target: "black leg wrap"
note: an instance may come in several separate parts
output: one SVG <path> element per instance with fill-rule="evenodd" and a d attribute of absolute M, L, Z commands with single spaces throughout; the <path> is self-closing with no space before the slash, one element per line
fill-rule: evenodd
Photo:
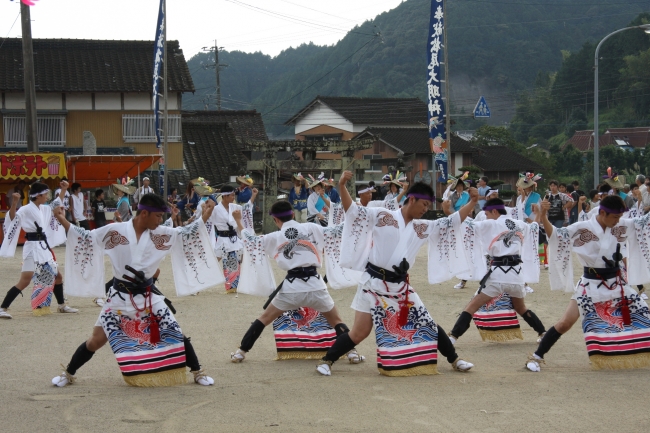
<path fill-rule="evenodd" d="M 251 325 L 241 341 L 240 349 L 247 352 L 251 350 L 253 346 L 256 341 L 260 336 L 264 330 L 265 326 L 262 322 L 256 319 Z"/>
<path fill-rule="evenodd" d="M 17 288 L 14 285 L 7 293 L 1 305 L 0 304 L 0 308 L 7 309 L 19 294 L 23 295 L 22 294 L 22 291 Z"/>
<path fill-rule="evenodd" d="M 55 284 L 53 290 L 54 295 L 58 304 L 64 304 L 65 302 L 63 291 L 63 284 Z"/>
<path fill-rule="evenodd" d="M 76 371 L 80 368 L 92 358 L 95 352 L 93 352 L 87 349 L 86 342 L 83 342 L 77 349 L 73 355 L 70 362 L 67 367 L 66 371 L 72 375 L 76 374 Z"/>
<path fill-rule="evenodd" d="M 562 334 L 561 334 L 552 326 L 546 333 L 539 344 L 538 348 L 534 353 L 543 359 L 544 356 L 560 338 Z"/>
<path fill-rule="evenodd" d="M 326 361 L 334 362 L 351 350 L 355 347 L 355 343 L 351 339 L 349 336 L 349 332 L 345 332 L 337 337 L 333 345 L 329 349 L 326 355 L 321 360 Z"/>
<path fill-rule="evenodd" d="M 184 344 L 186 359 L 186 363 L 188 367 L 189 367 L 191 371 L 197 371 L 201 369 L 200 364 L 198 358 L 189 337 L 184 336 Z"/>
<path fill-rule="evenodd" d="M 454 346 L 442 327 L 438 324 L 438 350 L 447 360 L 450 364 L 454 362 L 458 357 Z"/>
<path fill-rule="evenodd" d="M 334 327 L 335 332 L 337 337 L 344 333 L 348 332 L 350 331 L 346 324 L 344 323 L 340 323 L 335 326 Z"/>
<path fill-rule="evenodd" d="M 460 315 L 451 331 L 451 335 L 458 339 L 469 329 L 472 318 L 471 314 L 465 311 L 463 311 Z"/>
<path fill-rule="evenodd" d="M 536 331 L 539 336 L 546 331 L 546 330 L 543 324 L 536 314 L 531 310 L 527 310 L 522 317 L 530 327 Z"/>

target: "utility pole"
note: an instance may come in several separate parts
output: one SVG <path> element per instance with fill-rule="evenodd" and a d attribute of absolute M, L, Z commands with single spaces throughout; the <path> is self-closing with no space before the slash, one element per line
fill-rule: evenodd
<path fill-rule="evenodd" d="M 23 69 L 24 81 L 25 103 L 26 131 L 27 147 L 27 152 L 39 152 L 37 129 L 37 118 L 35 94 L 35 80 L 33 54 L 33 47 L 31 31 L 30 7 L 26 4 L 22 2 L 20 3 L 21 11 L 22 37 L 23 55 Z"/>
<path fill-rule="evenodd" d="M 224 47 L 218 47 L 216 38 L 213 45 L 215 46 L 208 48 L 203 46 L 202 50 L 208 52 L 213 52 L 215 55 L 215 63 L 210 65 L 204 65 L 204 69 L 215 68 L 216 76 L 216 100 L 217 110 L 221 111 L 221 99 L 220 76 L 220 71 L 222 67 L 224 68 L 230 66 L 227 64 L 220 64 L 218 54 L 221 49 L 222 51 Z"/>

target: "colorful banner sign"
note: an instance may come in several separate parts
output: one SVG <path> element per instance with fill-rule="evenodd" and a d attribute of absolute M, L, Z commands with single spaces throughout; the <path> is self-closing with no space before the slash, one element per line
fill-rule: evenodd
<path fill-rule="evenodd" d="M 428 72 L 427 79 L 428 97 L 427 101 L 428 111 L 429 138 L 431 151 L 435 154 L 434 158 L 436 167 L 439 172 L 438 182 L 446 183 L 448 176 L 448 145 L 446 141 L 445 118 L 445 107 L 441 93 L 442 84 L 440 63 L 441 57 L 441 49 L 444 49 L 444 42 L 443 38 L 444 22 L 443 0 L 431 0 L 431 10 L 428 41 Z"/>
<path fill-rule="evenodd" d="M 26 180 L 39 178 L 46 179 L 55 179 L 67 176 L 66 164 L 64 154 L 40 153 L 29 153 L 21 154 L 5 153 L 0 156 L 0 179 L 22 179 Z"/>

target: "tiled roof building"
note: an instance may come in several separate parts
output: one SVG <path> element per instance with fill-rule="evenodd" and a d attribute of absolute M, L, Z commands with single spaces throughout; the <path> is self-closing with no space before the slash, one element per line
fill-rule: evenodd
<path fill-rule="evenodd" d="M 65 39 L 33 39 L 36 92 L 151 92 L 154 45 L 154 41 L 132 41 Z M 3 41 L 3 45 L 0 51 L 0 88 L 3 92 L 20 91 L 24 90 L 22 52 L 22 39 L 11 38 Z M 176 92 L 194 92 L 194 86 L 185 59 L 177 41 L 168 41 L 168 69 L 170 90 Z"/>
<path fill-rule="evenodd" d="M 650 127 L 638 127 L 634 128 L 610 128 L 598 137 L 599 147 L 603 147 L 611 145 L 615 145 L 620 147 L 633 148 L 643 148 L 650 143 Z M 582 130 L 575 132 L 573 136 L 565 143 L 565 146 L 571 144 L 577 149 L 582 152 L 593 150 L 593 130 Z"/>
<path fill-rule="evenodd" d="M 264 124 L 260 113 L 255 110 L 222 110 L 218 111 L 182 111 L 183 122 L 190 122 L 227 123 L 234 130 L 235 136 L 243 141 L 248 139 L 264 141 L 268 140 Z"/>

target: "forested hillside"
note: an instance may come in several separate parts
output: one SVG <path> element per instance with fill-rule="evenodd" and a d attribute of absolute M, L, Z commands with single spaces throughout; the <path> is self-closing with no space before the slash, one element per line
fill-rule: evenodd
<path fill-rule="evenodd" d="M 397 7 L 355 28 L 334 46 L 324 47 L 306 45 L 286 50 L 274 58 L 262 54 L 222 51 L 219 60 L 230 65 L 222 71 L 221 82 L 224 108 L 235 109 L 257 108 L 263 115 L 269 133 L 291 135 L 290 129 L 282 125 L 287 119 L 316 95 L 416 97 L 425 98 L 426 44 L 430 0 L 407 0 Z M 550 72 L 559 70 L 563 64 L 563 52 L 578 52 L 585 42 L 595 42 L 610 32 L 627 24 L 648 6 L 648 2 L 588 0 L 449 0 L 447 8 L 450 77 L 453 109 L 472 108 L 481 93 L 486 96 L 497 121 L 508 121 L 514 113 L 514 102 L 519 91 L 533 87 L 539 71 Z M 188 61 L 197 93 L 184 99 L 184 108 L 191 109 L 215 108 L 215 86 L 214 69 L 202 69 L 202 64 L 210 63 L 209 54 L 197 54 Z M 458 118 L 458 128 L 463 126 L 462 118 Z M 328 7 L 326 2 L 317 6 L 322 9 Z"/>

